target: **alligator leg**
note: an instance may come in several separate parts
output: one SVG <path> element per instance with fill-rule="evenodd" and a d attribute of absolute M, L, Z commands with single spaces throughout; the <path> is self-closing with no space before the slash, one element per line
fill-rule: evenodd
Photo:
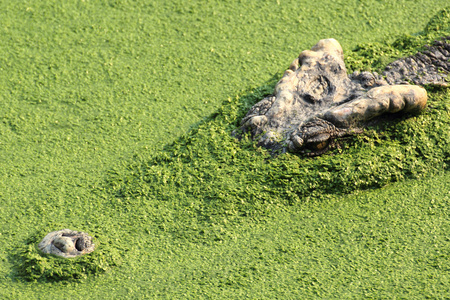
<path fill-rule="evenodd" d="M 374 88 L 368 91 L 366 95 L 358 98 L 329 110 L 324 115 L 324 119 L 339 127 L 348 128 L 362 123 L 386 113 L 396 113 L 401 111 L 407 113 L 412 113 L 421 111 L 425 107 L 427 100 L 427 93 L 425 89 L 419 86 L 409 85 L 388 85 Z"/>

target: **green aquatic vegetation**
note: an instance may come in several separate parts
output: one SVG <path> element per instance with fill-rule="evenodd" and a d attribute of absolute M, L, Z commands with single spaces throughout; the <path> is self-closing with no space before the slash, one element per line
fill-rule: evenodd
<path fill-rule="evenodd" d="M 405 37 L 403 46 L 391 46 L 400 33 L 409 32 L 412 36 L 425 25 L 429 16 L 449 4 L 445 1 L 308 1 L 84 1 L 0 1 L 0 102 L 0 208 L 0 299 L 59 298 L 166 298 L 257 299 L 296 298 L 447 298 L 449 208 L 448 144 L 449 90 L 429 88 L 430 101 L 427 110 L 418 116 L 399 118 L 366 130 L 362 135 L 341 141 L 341 148 L 316 159 L 287 154 L 273 157 L 248 139 L 238 140 L 231 135 L 250 106 L 272 91 L 274 85 L 297 52 L 310 47 L 322 38 L 333 37 L 340 41 L 357 69 L 366 64 L 374 70 L 415 42 Z M 47 232 L 63 228 L 86 231 L 95 237 L 99 248 L 91 254 L 72 261 L 39 254 L 36 244 Z M 349 53 L 359 43 L 361 49 L 376 49 L 363 55 Z M 441 30 L 437 20 L 432 27 Z"/>
<path fill-rule="evenodd" d="M 345 62 L 349 72 L 366 70 L 369 71 L 380 71 L 388 64 L 399 58 L 409 56 L 414 54 L 420 50 L 423 50 L 425 45 L 431 45 L 433 41 L 442 37 L 450 36 L 450 8 L 445 8 L 432 17 L 422 32 L 413 35 L 404 34 L 398 37 L 393 41 L 389 41 L 366 43 L 359 44 L 350 52 L 345 54 Z"/>

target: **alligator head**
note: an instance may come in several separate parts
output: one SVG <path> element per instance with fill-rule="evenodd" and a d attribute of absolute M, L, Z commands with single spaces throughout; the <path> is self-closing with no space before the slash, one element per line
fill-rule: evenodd
<path fill-rule="evenodd" d="M 342 46 L 334 39 L 325 39 L 320 41 L 310 50 L 303 51 L 291 64 L 275 88 L 274 94 L 265 98 L 253 106 L 241 121 L 241 129 L 245 132 L 250 132 L 253 138 L 257 140 L 259 145 L 272 150 L 277 150 L 306 153 L 310 155 L 318 155 L 324 153 L 336 137 L 358 133 L 370 120 L 387 113 L 407 112 L 418 113 L 425 107 L 427 100 L 427 93 L 422 87 L 408 84 L 407 80 L 417 73 L 417 66 L 422 67 L 427 71 L 423 77 L 414 77 L 419 84 L 433 83 L 445 85 L 446 72 L 431 63 L 418 65 L 412 68 L 402 60 L 390 64 L 382 75 L 367 72 L 355 73 L 349 76 L 344 63 Z M 450 57 L 442 56 L 444 61 L 448 62 Z"/>

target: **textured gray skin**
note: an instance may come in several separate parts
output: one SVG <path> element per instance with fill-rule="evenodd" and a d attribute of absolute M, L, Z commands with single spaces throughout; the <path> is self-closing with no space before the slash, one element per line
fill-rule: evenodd
<path fill-rule="evenodd" d="M 50 233 L 45 236 L 43 240 L 39 243 L 38 247 L 43 253 L 57 255 L 66 258 L 71 258 L 93 252 L 96 246 L 92 242 L 92 237 L 86 233 L 78 231 L 74 231 L 69 229 L 62 229 L 64 230 L 55 231 Z"/>
<path fill-rule="evenodd" d="M 241 122 L 241 127 L 244 132 L 250 132 L 253 138 L 258 140 L 258 144 L 268 149 L 304 153 L 310 155 L 319 155 L 327 151 L 334 138 L 361 132 L 363 127 L 371 120 L 384 114 L 401 112 L 410 113 L 420 112 L 426 106 L 427 96 L 426 91 L 421 87 L 407 84 L 408 82 L 446 86 L 446 78 L 450 68 L 449 44 L 445 40 L 437 42 L 426 51 L 407 58 L 398 60 L 388 65 L 382 74 L 365 72 L 348 75 L 344 64 L 342 48 L 335 39 L 320 40 L 311 50 L 304 51 L 292 63 L 276 86 L 273 95 L 265 98 L 253 106 Z"/>
<path fill-rule="evenodd" d="M 414 84 L 419 85 L 433 84 L 443 86 L 448 86 L 446 79 L 450 71 L 450 37 L 446 37 L 441 40 L 435 41 L 432 46 L 427 46 L 425 51 L 417 53 L 418 54 L 409 57 L 400 59 L 388 65 L 385 69 L 383 73 L 388 84 L 396 84 L 405 80 Z"/>

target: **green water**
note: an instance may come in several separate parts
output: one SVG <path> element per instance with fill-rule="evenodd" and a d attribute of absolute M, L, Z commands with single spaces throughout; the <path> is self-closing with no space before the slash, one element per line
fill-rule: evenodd
<path fill-rule="evenodd" d="M 348 53 L 359 43 L 392 42 L 399 34 L 418 34 L 434 14 L 449 4 L 445 1 L 253 1 L 0 1 L 0 245 L 0 297 L 8 299 L 105 298 L 235 299 L 376 298 L 449 298 L 449 192 L 448 155 L 449 91 L 432 91 L 430 112 L 400 123 L 398 132 L 390 128 L 389 134 L 369 132 L 336 156 L 310 160 L 289 156 L 273 161 L 249 143 L 240 145 L 230 137 L 227 118 L 212 119 L 212 129 L 201 125 L 186 138 L 177 139 L 218 109 L 220 116 L 229 116 L 231 124 L 243 105 L 239 99 L 257 100 L 251 94 L 263 95 L 299 52 L 314 45 L 321 38 L 335 37 Z M 18 274 L 22 262 L 13 255 L 31 237 L 65 227 L 92 233 L 100 243 L 95 264 L 104 261 L 105 273 L 89 274 L 84 279 L 53 281 L 42 278 L 29 282 Z M 351 157 L 373 160 L 373 164 L 355 164 Z M 310 182 L 298 180 L 306 169 L 311 171 Z M 344 176 L 335 183 L 326 168 Z M 350 172 L 338 171 L 337 161 Z M 280 176 L 280 170 L 297 179 Z M 176 140 L 177 145 L 162 149 Z"/>

